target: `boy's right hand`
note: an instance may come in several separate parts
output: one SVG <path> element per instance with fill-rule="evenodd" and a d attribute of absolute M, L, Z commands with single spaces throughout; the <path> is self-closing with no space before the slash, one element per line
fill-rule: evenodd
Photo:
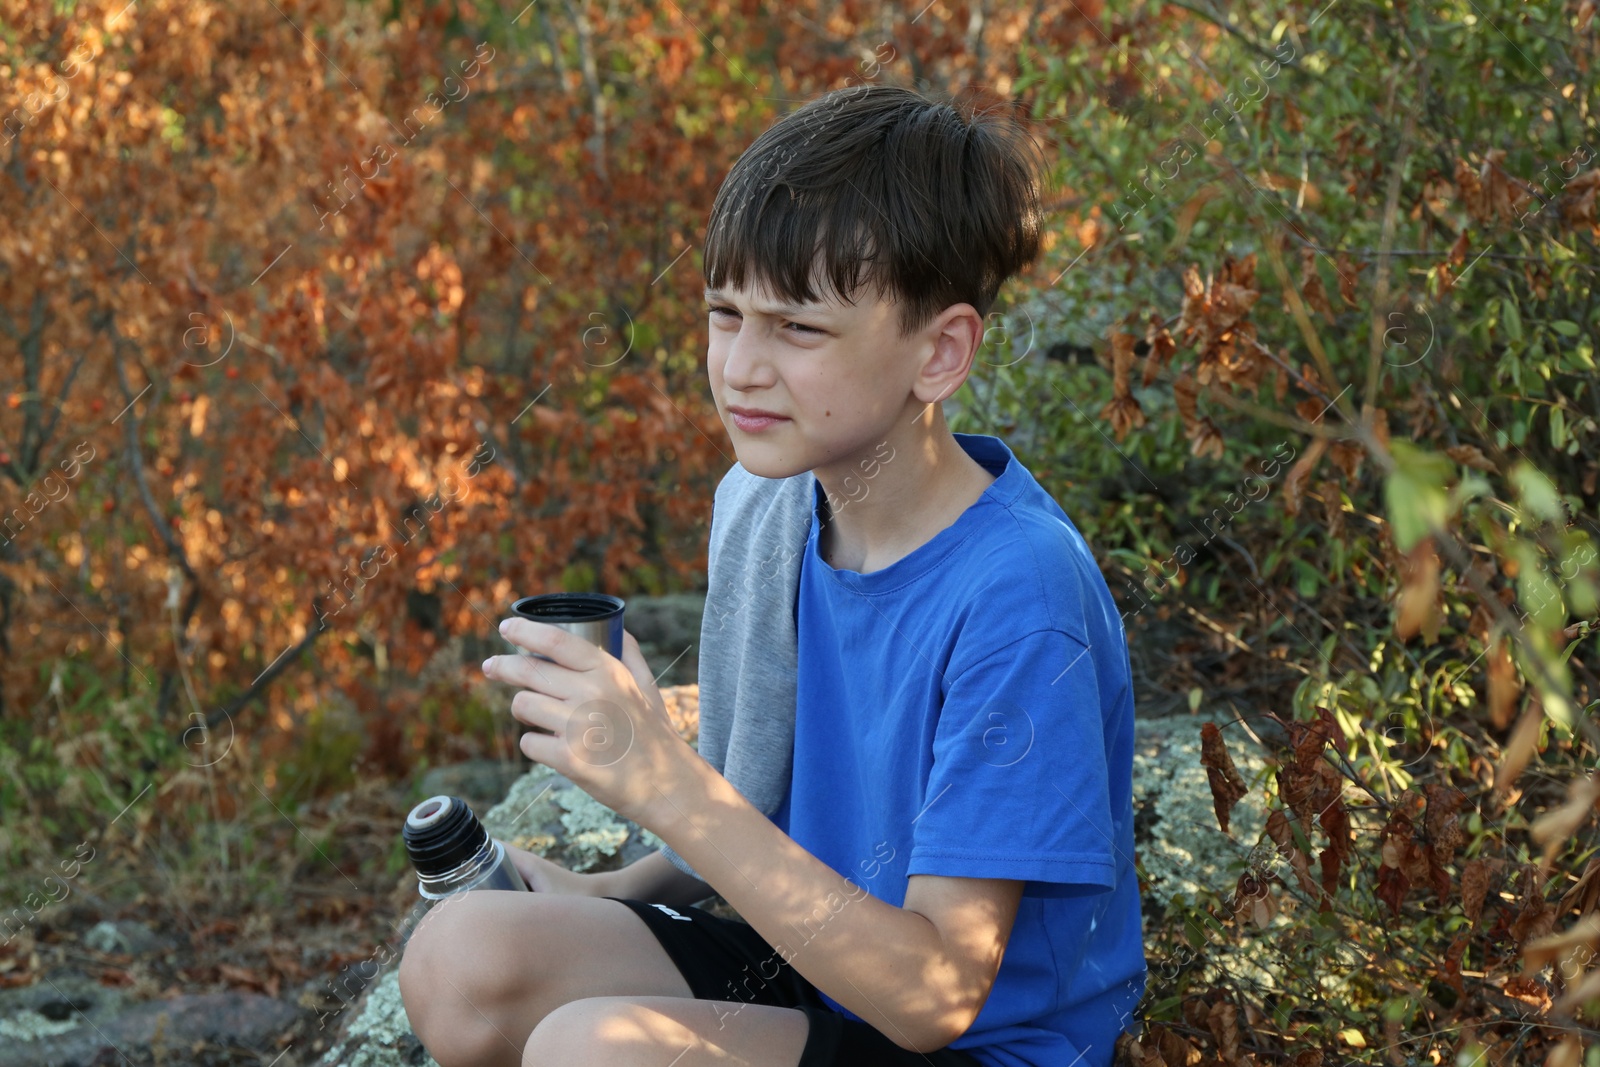
<path fill-rule="evenodd" d="M 595 875 L 573 872 L 535 853 L 504 844 L 513 865 L 531 890 L 543 893 L 599 897 L 607 893 L 602 879 Z"/>

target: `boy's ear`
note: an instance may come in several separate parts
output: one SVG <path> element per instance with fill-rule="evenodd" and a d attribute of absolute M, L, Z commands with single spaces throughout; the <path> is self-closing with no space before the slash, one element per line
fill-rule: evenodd
<path fill-rule="evenodd" d="M 935 403 L 949 398 L 959 389 L 970 372 L 976 353 L 982 345 L 985 327 L 983 319 L 969 303 L 958 303 L 944 310 L 925 328 L 924 335 L 930 345 L 914 390 L 917 399 L 924 403 Z"/>

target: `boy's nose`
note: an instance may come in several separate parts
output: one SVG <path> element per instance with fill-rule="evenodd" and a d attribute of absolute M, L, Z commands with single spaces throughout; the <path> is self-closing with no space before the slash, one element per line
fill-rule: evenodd
<path fill-rule="evenodd" d="M 725 383 L 729 388 L 742 392 L 748 389 L 757 389 L 769 386 L 775 381 L 775 372 L 763 349 L 762 344 L 744 329 L 728 342 L 722 375 Z"/>

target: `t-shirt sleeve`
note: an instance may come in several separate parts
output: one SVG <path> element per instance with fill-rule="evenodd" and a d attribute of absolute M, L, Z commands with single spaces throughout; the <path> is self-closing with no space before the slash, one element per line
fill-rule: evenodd
<path fill-rule="evenodd" d="M 907 873 L 1033 881 L 1024 891 L 1033 896 L 1081 896 L 1114 889 L 1116 873 L 1101 692 L 1090 650 L 1079 638 L 1054 629 L 1035 631 L 992 652 L 947 681 L 933 741 L 933 762 L 921 811 L 914 819 Z"/>

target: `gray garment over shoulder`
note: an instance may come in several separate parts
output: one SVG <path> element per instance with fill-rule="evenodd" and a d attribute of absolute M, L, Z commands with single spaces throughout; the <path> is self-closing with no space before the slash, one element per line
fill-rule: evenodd
<path fill-rule="evenodd" d="M 781 806 L 790 786 L 795 728 L 798 641 L 796 611 L 800 564 L 809 536 L 815 501 L 815 476 L 809 471 L 779 480 L 756 476 L 735 463 L 715 490 L 708 551 L 708 588 L 702 625 L 699 661 L 699 754 L 759 810 L 770 817 Z M 701 877 L 665 843 L 660 850 L 683 872 Z"/>

